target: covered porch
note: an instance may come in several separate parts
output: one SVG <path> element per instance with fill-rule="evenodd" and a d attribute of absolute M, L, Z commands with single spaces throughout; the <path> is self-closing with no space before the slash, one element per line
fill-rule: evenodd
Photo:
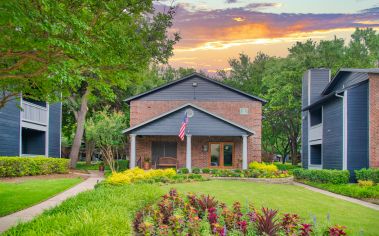
<path fill-rule="evenodd" d="M 187 104 L 124 131 L 124 133 L 129 135 L 130 151 L 130 168 L 134 168 L 145 159 L 149 159 L 153 168 L 161 168 L 160 161 L 162 157 L 168 157 L 176 159 L 176 167 L 181 168 L 186 167 L 190 172 L 194 167 L 203 168 L 232 168 L 247 169 L 248 165 L 248 137 L 254 134 L 254 132 L 237 124 L 209 112 L 201 108 L 191 104 Z M 183 141 L 179 139 L 178 135 L 182 120 L 186 112 L 192 113 L 187 126 L 185 138 Z"/>

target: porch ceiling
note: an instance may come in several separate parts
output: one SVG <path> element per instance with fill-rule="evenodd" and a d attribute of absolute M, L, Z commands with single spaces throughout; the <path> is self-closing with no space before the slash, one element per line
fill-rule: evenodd
<path fill-rule="evenodd" d="M 186 104 L 177 108 L 131 128 L 124 130 L 123 133 L 127 134 L 131 133 L 139 135 L 178 135 L 184 116 L 185 110 L 190 108 L 193 110 L 194 114 L 189 120 L 187 128 L 187 133 L 196 136 L 238 136 L 254 134 L 254 131 L 250 130 L 231 121 L 225 119 L 206 110 L 192 104 Z"/>

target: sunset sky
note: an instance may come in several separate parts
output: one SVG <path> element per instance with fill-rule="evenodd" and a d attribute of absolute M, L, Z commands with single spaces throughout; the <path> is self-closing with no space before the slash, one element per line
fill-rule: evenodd
<path fill-rule="evenodd" d="M 289 47 L 296 41 L 304 41 L 310 38 L 317 40 L 331 39 L 335 36 L 348 39 L 355 27 L 372 27 L 379 31 L 379 0 L 280 0 L 276 1 L 228 0 L 177 0 L 173 2 L 177 7 L 174 23 L 172 30 L 180 33 L 182 39 L 176 46 L 170 64 L 176 67 L 192 67 L 212 74 L 218 69 L 228 69 L 228 59 L 237 57 L 240 52 L 248 53 L 252 58 L 259 51 L 275 56 L 285 56 Z M 156 5 L 157 9 L 170 5 L 173 1 L 159 1 Z"/>

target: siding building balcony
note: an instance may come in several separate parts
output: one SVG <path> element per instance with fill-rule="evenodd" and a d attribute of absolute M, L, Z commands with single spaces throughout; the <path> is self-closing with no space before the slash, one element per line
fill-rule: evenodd
<path fill-rule="evenodd" d="M 311 126 L 309 130 L 309 142 L 313 142 L 320 141 L 322 140 L 323 132 L 323 127 L 322 123 L 314 126 Z"/>
<path fill-rule="evenodd" d="M 40 104 L 33 103 L 25 100 L 22 100 L 21 107 L 22 107 L 21 114 L 22 127 L 23 127 L 44 131 L 46 131 L 48 123 L 48 106 L 46 103 L 45 106 L 44 106 Z"/>

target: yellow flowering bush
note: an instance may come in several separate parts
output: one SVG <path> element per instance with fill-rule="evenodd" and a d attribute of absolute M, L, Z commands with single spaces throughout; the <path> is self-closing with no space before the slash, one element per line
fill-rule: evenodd
<path fill-rule="evenodd" d="M 136 182 L 141 180 L 145 180 L 157 178 L 162 177 L 171 178 L 176 175 L 176 171 L 173 169 L 163 169 L 151 170 L 145 171 L 137 167 L 132 169 L 126 170 L 122 172 L 113 173 L 112 175 L 107 178 L 106 182 L 112 184 L 128 184 Z"/>
<path fill-rule="evenodd" d="M 251 169 L 260 170 L 258 171 L 263 171 L 271 173 L 279 171 L 278 170 L 278 169 L 276 165 L 272 164 L 261 163 L 254 161 L 249 164 L 249 168 Z"/>

